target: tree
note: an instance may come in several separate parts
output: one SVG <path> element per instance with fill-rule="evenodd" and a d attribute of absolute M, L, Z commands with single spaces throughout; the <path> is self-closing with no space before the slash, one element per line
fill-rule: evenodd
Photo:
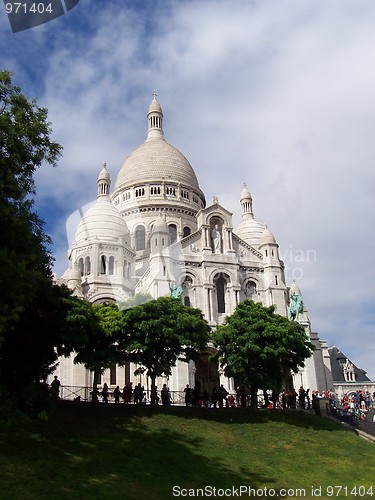
<path fill-rule="evenodd" d="M 180 300 L 169 297 L 160 297 L 160 298 L 135 307 L 123 312 L 124 316 L 124 330 L 127 336 L 123 338 L 123 351 L 128 353 L 129 360 L 140 364 L 146 368 L 146 374 L 151 378 L 151 402 L 155 403 L 156 393 L 156 378 L 164 374 L 168 375 L 178 359 L 185 361 L 196 358 L 198 352 L 205 347 L 209 339 L 210 329 L 200 310 L 183 305 Z"/>
<path fill-rule="evenodd" d="M 61 146 L 50 139 L 51 127 L 47 120 L 47 109 L 37 107 L 35 100 L 28 101 L 18 87 L 12 85 L 11 74 L 6 71 L 0 71 L 0 281 L 2 285 L 0 291 L 0 342 L 13 327 L 20 315 L 32 301 L 38 288 L 35 282 L 46 279 L 51 279 L 51 269 L 52 257 L 47 248 L 51 239 L 43 232 L 43 223 L 32 210 L 35 187 L 33 176 L 37 168 L 44 163 L 55 165 L 61 153 Z"/>
<path fill-rule="evenodd" d="M 64 324 L 60 298 L 60 287 L 54 286 L 47 280 L 38 280 L 35 284 L 36 292 L 19 316 L 18 320 L 14 324 L 11 334 L 5 336 L 0 353 L 0 385 L 5 385 L 20 403 L 20 396 L 32 385 L 46 379 L 49 374 L 53 371 L 57 360 L 56 347 L 62 340 L 61 334 Z"/>
<path fill-rule="evenodd" d="M 295 372 L 304 365 L 304 360 L 312 355 L 314 347 L 308 340 L 304 328 L 299 324 L 275 313 L 275 306 L 265 307 L 259 303 L 255 303 L 250 300 L 246 300 L 238 305 L 234 313 L 225 320 L 224 324 L 219 326 L 213 336 L 213 342 L 218 351 L 216 356 L 224 370 L 226 376 L 235 378 L 238 383 L 251 386 L 251 407 L 256 407 L 257 401 L 256 397 L 258 389 L 279 388 L 286 374 L 291 370 Z"/>
<path fill-rule="evenodd" d="M 71 316 L 73 324 L 81 323 L 81 332 L 73 341 L 73 346 L 75 353 L 74 363 L 81 363 L 94 374 L 93 379 L 93 384 L 92 401 L 97 403 L 97 387 L 100 375 L 104 370 L 109 368 L 114 364 L 124 365 L 127 359 L 127 355 L 126 351 L 119 349 L 119 344 L 120 338 L 124 339 L 124 318 L 116 304 L 108 304 L 94 305 L 86 301 L 81 301 L 81 308 L 76 310 Z"/>
<path fill-rule="evenodd" d="M 34 295 L 14 323 L 12 331 L 5 336 L 0 353 L 0 386 L 6 387 L 11 395 L 13 401 L 18 407 L 27 411 L 33 411 L 37 408 L 41 409 L 42 389 L 47 378 L 56 368 L 59 355 L 70 355 L 76 345 L 82 345 L 86 338 L 98 330 L 98 319 L 91 310 L 91 305 L 72 296 L 68 287 L 53 285 L 49 279 L 40 279 L 35 282 Z"/>

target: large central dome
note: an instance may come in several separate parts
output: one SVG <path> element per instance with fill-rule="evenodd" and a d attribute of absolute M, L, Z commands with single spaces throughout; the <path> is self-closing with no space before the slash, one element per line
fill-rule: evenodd
<path fill-rule="evenodd" d="M 162 120 L 163 116 L 161 107 L 155 96 L 148 110 L 148 136 L 146 141 L 134 151 L 129 156 L 123 164 L 119 172 L 115 185 L 115 192 L 128 188 L 140 183 L 149 182 L 176 182 L 194 189 L 200 191 L 198 181 L 193 169 L 189 162 L 181 152 L 165 141 L 162 126 Z"/>
<path fill-rule="evenodd" d="M 120 189 L 142 182 L 169 181 L 179 182 L 192 188 L 199 189 L 198 181 L 193 169 L 188 161 L 183 154 L 174 147 L 166 142 L 163 138 L 151 138 L 131 153 L 122 166 L 117 177 L 115 186 L 115 190 Z"/>

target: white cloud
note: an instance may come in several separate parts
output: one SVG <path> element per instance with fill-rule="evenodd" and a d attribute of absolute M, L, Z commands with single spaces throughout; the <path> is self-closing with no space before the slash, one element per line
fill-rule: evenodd
<path fill-rule="evenodd" d="M 40 103 L 49 108 L 55 136 L 64 146 L 64 156 L 58 169 L 41 169 L 37 177 L 40 202 L 51 198 L 64 215 L 55 225 L 57 269 L 63 271 L 63 221 L 70 213 L 96 197 L 96 177 L 103 162 L 107 160 L 113 183 L 124 158 L 145 139 L 147 109 L 153 88 L 157 89 L 164 112 L 166 139 L 186 155 L 193 166 L 209 202 L 215 194 L 234 215 L 237 224 L 240 219 L 239 193 L 245 181 L 253 196 L 255 217 L 269 225 L 279 242 L 281 253 L 289 250 L 292 255 L 286 263 L 290 279 L 301 273 L 300 285 L 315 330 L 326 340 L 339 346 L 373 377 L 374 311 L 374 236 L 372 228 L 375 186 L 372 128 L 375 118 L 372 93 L 375 86 L 375 32 L 373 28 L 375 5 L 372 1 L 274 0 L 229 2 L 222 0 L 160 3 L 154 8 L 145 4 L 142 11 L 133 10 L 119 1 L 108 2 L 105 6 L 81 0 L 79 6 L 61 19 L 13 39 L 1 57 L 5 65 L 14 57 L 18 83 L 24 81 Z M 43 60 L 43 72 L 32 89 L 32 79 L 28 74 L 38 58 Z M 296 249 L 315 252 L 316 260 L 307 262 L 294 262 Z M 19 40 L 35 43 L 35 55 L 29 45 L 23 57 Z"/>

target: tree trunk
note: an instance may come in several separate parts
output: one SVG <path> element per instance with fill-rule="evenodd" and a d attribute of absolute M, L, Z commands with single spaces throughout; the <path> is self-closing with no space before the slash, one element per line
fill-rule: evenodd
<path fill-rule="evenodd" d="M 157 404 L 157 395 L 156 380 L 156 376 L 154 375 L 150 375 L 151 381 L 151 396 L 150 401 L 152 406 L 153 405 Z"/>
<path fill-rule="evenodd" d="M 100 377 L 101 372 L 99 369 L 95 369 L 93 373 L 93 379 L 92 398 L 92 402 L 94 403 L 98 403 L 98 391 L 97 387 Z"/>
<path fill-rule="evenodd" d="M 251 386 L 250 394 L 251 398 L 251 408 L 253 409 L 257 409 L 257 398 L 258 388 L 253 386 Z"/>
<path fill-rule="evenodd" d="M 292 391 L 293 389 L 293 380 L 291 372 L 289 368 L 285 367 L 284 368 L 284 386 L 286 391 Z"/>

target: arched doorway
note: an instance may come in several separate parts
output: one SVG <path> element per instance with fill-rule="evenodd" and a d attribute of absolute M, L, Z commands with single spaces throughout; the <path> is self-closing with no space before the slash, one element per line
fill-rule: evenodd
<path fill-rule="evenodd" d="M 210 360 L 209 356 L 213 354 L 213 352 L 203 352 L 195 363 L 196 370 L 195 375 L 195 386 L 198 390 L 201 395 L 204 390 L 208 391 L 209 396 L 212 392 L 213 388 L 219 389 L 220 383 L 219 375 L 218 370 L 218 362 Z"/>

